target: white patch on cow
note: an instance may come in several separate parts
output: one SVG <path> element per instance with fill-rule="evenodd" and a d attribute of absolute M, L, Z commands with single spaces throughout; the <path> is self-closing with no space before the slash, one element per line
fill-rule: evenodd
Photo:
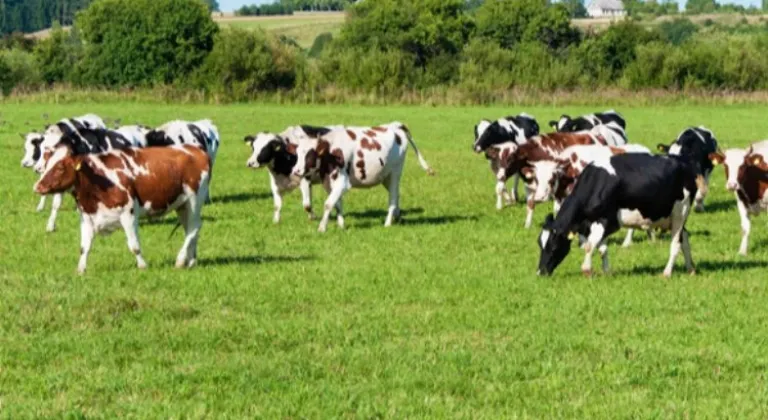
<path fill-rule="evenodd" d="M 491 124 L 491 122 L 487 120 L 482 120 L 477 124 L 476 129 L 476 133 L 475 141 L 477 141 L 483 134 L 488 128 Z"/>
<path fill-rule="evenodd" d="M 97 211 L 92 214 L 83 214 L 83 217 L 89 218 L 95 232 L 101 234 L 107 235 L 113 232 L 120 227 L 120 216 L 127 207 L 125 206 L 121 206 L 114 208 L 109 208 L 100 202 L 97 205 Z M 132 200 L 129 200 L 128 206 L 132 206 Z"/>
<path fill-rule="evenodd" d="M 543 229 L 540 238 L 540 244 L 542 248 L 545 248 L 548 242 L 551 235 L 551 231 L 547 229 Z"/>
<path fill-rule="evenodd" d="M 526 138 L 524 130 L 518 126 L 512 121 L 505 118 L 500 118 L 498 121 L 499 125 L 504 128 L 507 132 L 511 133 L 513 132 L 517 134 L 516 139 L 521 142 L 525 141 Z"/>
<path fill-rule="evenodd" d="M 615 147 L 622 149 L 627 153 L 631 153 L 648 154 L 648 155 L 652 154 L 649 148 L 645 146 L 638 144 L 628 144 L 630 143 L 618 146 Z"/>
<path fill-rule="evenodd" d="M 556 185 L 556 181 L 559 170 L 558 162 L 546 160 L 548 161 L 539 161 L 533 163 L 536 188 L 533 198 L 535 202 L 542 202 L 548 200 L 554 192 Z"/>
<path fill-rule="evenodd" d="M 269 133 L 258 133 L 250 144 L 252 149 L 252 153 L 251 157 L 247 160 L 247 166 L 251 168 L 259 168 L 260 165 L 257 159 L 259 155 L 263 150 L 271 141 L 280 139 L 275 134 Z"/>
<path fill-rule="evenodd" d="M 110 180 L 116 187 L 123 191 L 127 191 L 125 187 L 122 183 L 117 173 L 119 171 L 125 172 L 123 168 L 113 169 L 107 168 L 103 161 L 102 161 L 98 155 L 92 156 L 87 156 L 87 160 L 96 168 L 102 172 L 106 178 Z"/>
<path fill-rule="evenodd" d="M 25 136 L 24 149 L 24 155 L 21 161 L 21 166 L 28 168 L 32 167 L 37 162 L 33 159 L 36 148 L 32 141 L 38 140 L 42 138 L 42 134 L 34 132 L 29 133 Z M 39 149 L 39 145 L 36 147 Z"/>
<path fill-rule="evenodd" d="M 745 156 L 747 151 L 744 149 L 729 149 L 725 151 L 725 157 L 724 164 L 728 170 L 728 177 L 726 181 L 726 186 L 729 190 L 734 191 L 740 188 L 738 180 L 738 175 L 739 169 L 744 163 Z"/>
<path fill-rule="evenodd" d="M 668 153 L 669 155 L 680 156 L 682 148 L 682 146 L 676 143 L 674 143 L 674 144 L 670 146 Z"/>
<path fill-rule="evenodd" d="M 130 142 L 133 147 L 146 147 L 147 143 L 146 139 L 146 135 L 150 130 L 144 127 L 137 125 L 129 125 L 127 126 L 122 126 L 116 129 L 115 131 L 120 134 L 124 137 Z"/>

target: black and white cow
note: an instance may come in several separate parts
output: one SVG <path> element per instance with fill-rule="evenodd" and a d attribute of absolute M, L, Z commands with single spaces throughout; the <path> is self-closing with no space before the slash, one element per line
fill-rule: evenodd
<path fill-rule="evenodd" d="M 147 146 L 147 140 L 146 135 L 153 130 L 149 127 L 141 125 L 127 125 L 125 126 L 120 126 L 114 130 L 123 135 L 127 139 L 136 147 L 142 148 Z"/>
<path fill-rule="evenodd" d="M 497 195 L 497 209 L 501 210 L 503 206 L 503 198 L 510 205 L 517 202 L 518 196 L 519 173 L 510 173 L 502 178 L 497 176 L 501 168 L 499 157 L 494 153 L 487 153 L 492 147 L 507 144 L 519 145 L 525 143 L 528 138 L 539 135 L 539 126 L 534 117 L 525 113 L 514 116 L 509 116 L 492 121 L 483 119 L 474 127 L 475 140 L 472 148 L 478 153 L 484 152 L 487 160 L 489 161 L 491 172 L 498 178 L 495 190 Z M 514 183 L 512 189 L 507 189 L 506 182 L 510 177 L 514 177 Z"/>
<path fill-rule="evenodd" d="M 256 169 L 264 167 L 268 169 L 270 177 L 270 185 L 273 196 L 275 209 L 273 223 L 280 223 L 283 196 L 297 188 L 301 189 L 303 206 L 311 221 L 315 218 L 311 203 L 311 185 L 321 182 L 319 175 L 314 175 L 309 178 L 293 176 L 293 170 L 298 160 L 296 153 L 297 144 L 289 142 L 286 138 L 278 134 L 270 133 L 259 133 L 254 136 L 246 136 L 244 140 L 252 149 L 252 154 L 246 163 L 247 167 Z"/>
<path fill-rule="evenodd" d="M 77 133 L 77 130 L 88 128 L 106 128 L 104 121 L 98 116 L 94 114 L 88 114 L 78 117 L 63 119 L 55 124 L 47 126 L 43 133 L 39 133 L 33 132 L 26 135 L 22 135 L 25 139 L 25 154 L 21 162 L 22 167 L 32 168 L 39 173 L 44 162 L 42 163 L 43 151 L 46 147 L 50 150 L 63 137 L 64 133 Z M 46 231 L 51 232 L 55 231 L 55 221 L 62 202 L 62 193 L 53 194 L 51 213 L 47 223 Z M 42 195 L 36 210 L 39 212 L 43 210 L 45 205 L 46 196 Z"/>
<path fill-rule="evenodd" d="M 562 115 L 558 121 L 550 121 L 549 124 L 551 128 L 559 132 L 576 132 L 590 130 L 598 125 L 615 125 L 625 132 L 626 128 L 626 121 L 621 115 L 614 110 L 609 110 L 599 113 L 589 114 L 574 118 L 567 115 Z"/>
<path fill-rule="evenodd" d="M 704 200 L 708 192 L 709 179 L 714 167 L 708 155 L 717 152 L 718 148 L 717 141 L 713 132 L 703 126 L 686 128 L 669 146 L 662 144 L 658 144 L 658 150 L 669 155 L 680 156 L 686 158 L 693 167 L 697 176 L 697 182 L 698 190 L 695 199 L 695 210 L 700 212 L 704 210 Z"/>
<path fill-rule="evenodd" d="M 697 188 L 695 175 L 690 165 L 677 157 L 654 156 L 636 153 L 614 155 L 608 160 L 594 161 L 585 168 L 571 193 L 565 200 L 556 217 L 548 216 L 538 239 L 540 249 L 539 274 L 550 275 L 569 253 L 572 239 L 578 235 L 586 254 L 581 271 L 590 276 L 592 272 L 592 254 L 597 249 L 602 257 L 603 270 L 608 273 L 607 237 L 623 226 L 644 229 L 659 227 L 671 230 L 672 238 L 669 260 L 662 274 L 666 277 L 671 276 L 675 260 L 682 246 L 687 270 L 693 275 L 695 269 L 691 255 L 688 233 L 685 226 Z"/>

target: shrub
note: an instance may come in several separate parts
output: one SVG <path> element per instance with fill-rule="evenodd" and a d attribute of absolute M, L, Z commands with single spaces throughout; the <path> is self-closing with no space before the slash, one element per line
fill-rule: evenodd
<path fill-rule="evenodd" d="M 72 82 L 74 74 L 77 70 L 83 57 L 83 48 L 82 44 L 78 38 L 76 31 L 65 32 L 59 27 L 55 27 L 52 31 L 51 36 L 47 39 L 40 41 L 34 49 L 34 54 L 40 67 L 41 78 L 46 83 L 50 84 L 60 82 Z"/>
<path fill-rule="evenodd" d="M 0 52 L 0 57 L 7 67 L 6 71 L 13 86 L 22 86 L 28 88 L 35 88 L 39 87 L 42 81 L 38 63 L 35 57 L 32 53 L 19 49 L 13 49 Z"/>
<path fill-rule="evenodd" d="M 218 27 L 213 21 L 205 4 L 198 0 L 99 0 L 78 16 L 77 22 L 86 45 L 83 82 L 106 86 L 162 84 L 169 84 L 189 74 L 199 66 L 213 47 L 213 39 Z"/>
<path fill-rule="evenodd" d="M 342 48 L 333 42 L 330 47 L 323 53 L 318 68 L 320 75 L 319 83 L 331 83 L 354 90 L 363 90 L 368 92 L 395 93 L 415 86 L 420 74 L 414 66 L 412 55 L 398 50 L 389 50 L 346 48 Z"/>
<path fill-rule="evenodd" d="M 678 18 L 671 21 L 666 21 L 659 25 L 659 31 L 662 37 L 665 41 L 674 45 L 679 45 L 691 38 L 698 30 L 698 26 L 686 18 Z"/>
<path fill-rule="evenodd" d="M 326 32 L 317 36 L 308 52 L 308 56 L 314 58 L 318 58 L 322 53 L 326 47 L 333 39 L 332 33 Z"/>
<path fill-rule="evenodd" d="M 498 0 L 487 1 L 478 9 L 476 18 L 477 32 L 479 36 L 494 41 L 504 48 L 511 48 L 519 43 L 532 42 L 540 42 L 552 49 L 562 48 L 579 41 L 579 33 L 576 29 L 570 26 L 570 17 L 568 9 L 561 4 L 549 5 L 544 0 Z"/>

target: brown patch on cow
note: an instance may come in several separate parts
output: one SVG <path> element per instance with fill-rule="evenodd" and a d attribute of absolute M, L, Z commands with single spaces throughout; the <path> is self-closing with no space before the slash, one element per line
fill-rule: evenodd
<path fill-rule="evenodd" d="M 573 151 L 570 158 L 571 162 L 576 163 L 578 160 L 578 155 L 574 152 Z"/>
<path fill-rule="evenodd" d="M 561 152 L 566 148 L 575 145 L 587 145 L 595 143 L 594 139 L 588 134 L 570 133 L 547 133 L 532 138 L 530 143 L 538 143 L 544 148 L 551 152 Z"/>
<path fill-rule="evenodd" d="M 382 148 L 381 144 L 377 141 L 375 139 L 373 140 L 367 138 L 363 138 L 360 145 L 363 149 L 370 150 L 380 151 Z"/>
<path fill-rule="evenodd" d="M 401 137 L 397 134 L 396 133 L 394 140 L 395 138 L 395 141 L 398 146 L 402 145 L 403 142 Z"/>
<path fill-rule="evenodd" d="M 607 141 L 603 136 L 598 134 L 597 136 L 596 134 L 594 140 L 599 144 L 606 146 L 607 146 Z"/>
<path fill-rule="evenodd" d="M 379 158 L 379 161 L 382 167 L 386 165 L 385 164 L 382 158 Z"/>
<path fill-rule="evenodd" d="M 701 191 L 702 196 L 706 195 L 708 193 L 708 189 L 707 184 L 705 178 L 701 175 L 697 175 L 695 181 L 697 187 L 699 191 Z"/>
<path fill-rule="evenodd" d="M 367 176 L 365 168 L 365 161 L 361 159 L 357 161 L 355 165 L 360 172 L 360 178 L 361 180 L 365 180 Z"/>
<path fill-rule="evenodd" d="M 363 150 L 358 150 L 357 153 L 356 152 L 358 158 L 362 159 L 364 156 L 363 152 L 361 151 Z"/>
<path fill-rule="evenodd" d="M 499 158 L 500 150 L 500 149 L 495 147 L 491 147 L 487 149 L 486 148 L 485 154 L 486 158 L 491 160 L 495 160 Z"/>
<path fill-rule="evenodd" d="M 372 138 L 377 136 L 377 133 L 371 130 L 367 130 L 362 133 L 367 136 L 372 137 Z"/>
<path fill-rule="evenodd" d="M 82 247 L 80 247 L 80 255 L 83 255 L 84 253 L 84 248 Z"/>
<path fill-rule="evenodd" d="M 351 130 L 348 129 L 346 130 L 347 134 L 351 140 L 355 141 L 357 138 L 357 136 L 355 132 Z"/>
<path fill-rule="evenodd" d="M 582 167 L 585 167 L 589 165 L 589 162 L 584 160 L 580 160 L 580 162 L 579 162 Z"/>
<path fill-rule="evenodd" d="M 289 142 L 289 143 L 286 144 L 286 151 L 290 154 L 295 155 L 297 151 L 297 145 Z"/>
<path fill-rule="evenodd" d="M 371 130 L 384 133 L 388 131 L 388 129 L 387 127 L 379 126 L 375 126 L 377 127 L 372 127 Z"/>
<path fill-rule="evenodd" d="M 620 148 L 609 146 L 609 150 L 610 149 L 612 154 L 614 155 L 618 155 L 625 154 L 626 152 L 626 150 Z"/>
<path fill-rule="evenodd" d="M 330 178 L 335 181 L 338 177 L 339 175 L 338 170 L 336 170 L 331 173 Z"/>

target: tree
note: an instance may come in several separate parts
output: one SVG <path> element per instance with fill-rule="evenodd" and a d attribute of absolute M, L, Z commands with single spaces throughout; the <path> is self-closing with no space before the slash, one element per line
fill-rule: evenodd
<path fill-rule="evenodd" d="M 716 11 L 718 7 L 717 3 L 713 0 L 688 0 L 685 7 L 687 13 L 696 14 L 711 13 Z"/>
<path fill-rule="evenodd" d="M 578 41 L 579 35 L 578 31 L 570 25 L 570 16 L 566 7 L 562 4 L 548 5 L 545 0 L 497 0 L 485 2 L 477 12 L 476 22 L 478 35 L 495 41 L 504 48 L 511 48 L 519 43 L 540 42 L 545 44 L 552 49 L 561 48 Z"/>
<path fill-rule="evenodd" d="M 566 8 L 572 18 L 583 18 L 587 16 L 587 11 L 584 5 L 583 0 L 563 0 L 562 3 Z"/>
<path fill-rule="evenodd" d="M 82 82 L 110 86 L 129 86 L 171 83 L 188 75 L 200 65 L 211 50 L 218 27 L 211 17 L 206 5 L 199 0 L 99 0 L 78 16 L 77 25 L 81 31 L 82 38 L 86 46 L 83 65 Z"/>
<path fill-rule="evenodd" d="M 220 6 L 218 0 L 206 0 L 206 2 L 208 5 L 210 11 L 213 12 L 219 12 L 220 10 Z"/>

